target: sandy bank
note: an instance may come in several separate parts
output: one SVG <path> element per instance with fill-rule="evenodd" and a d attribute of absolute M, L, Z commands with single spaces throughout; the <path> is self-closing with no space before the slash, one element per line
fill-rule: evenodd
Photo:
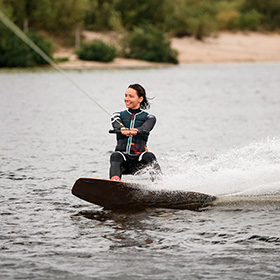
<path fill-rule="evenodd" d="M 280 61 L 280 34 L 264 34 L 249 32 L 251 33 L 222 33 L 216 38 L 209 37 L 204 40 L 204 42 L 198 41 L 192 38 L 180 38 L 182 39 L 174 38 L 172 40 L 172 47 L 179 51 L 179 59 L 180 63 L 208 63 L 231 62 L 245 62 Z"/>
<path fill-rule="evenodd" d="M 202 42 L 189 37 L 179 38 L 172 38 L 172 47 L 177 50 L 179 54 L 178 58 L 180 64 L 197 63 L 219 63 L 242 62 L 265 62 L 280 61 L 280 34 L 266 34 L 249 32 L 245 33 L 238 32 L 234 33 L 223 32 L 216 37 L 208 37 Z M 103 68 L 134 68 L 157 67 L 163 66 L 167 64 L 155 63 L 131 59 L 117 58 L 112 63 L 104 63 L 79 60 L 73 52 L 69 49 L 60 49 L 55 55 L 55 57 L 69 57 L 69 61 L 58 65 L 64 69 L 80 69 Z M 84 35 L 86 40 L 101 39 L 108 41 L 113 41 L 117 39 L 111 35 L 104 35 L 93 32 L 85 32 Z"/>

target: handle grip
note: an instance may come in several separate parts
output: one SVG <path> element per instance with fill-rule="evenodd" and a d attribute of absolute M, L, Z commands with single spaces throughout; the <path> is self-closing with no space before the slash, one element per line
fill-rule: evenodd
<path fill-rule="evenodd" d="M 112 129 L 110 130 L 109 131 L 110 134 L 114 134 L 121 133 L 121 131 L 119 130 Z"/>
<path fill-rule="evenodd" d="M 121 130 L 120 129 L 114 130 L 116 129 L 113 129 L 109 130 L 110 135 L 111 134 L 114 134 L 121 133 Z M 137 135 L 138 134 L 143 135 L 147 134 L 147 132 L 143 131 L 138 131 Z"/>

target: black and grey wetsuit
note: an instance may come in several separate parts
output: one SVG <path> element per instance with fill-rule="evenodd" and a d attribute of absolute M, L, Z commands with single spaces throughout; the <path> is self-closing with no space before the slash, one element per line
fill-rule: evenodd
<path fill-rule="evenodd" d="M 145 165 L 149 164 L 153 164 L 155 169 L 159 172 L 160 168 L 157 162 L 154 154 L 148 151 L 147 147 L 147 143 L 150 131 L 152 130 L 156 122 L 155 116 L 148 113 L 140 109 L 132 110 L 133 109 L 128 109 L 123 111 L 114 113 L 111 120 L 113 128 L 117 130 L 123 127 L 130 128 L 138 128 L 138 133 L 133 136 L 126 136 L 120 133 L 117 133 L 117 144 L 114 152 L 111 156 L 110 161 L 111 165 L 110 170 L 110 179 L 114 176 L 118 176 L 121 178 L 122 173 L 125 174 L 133 174 L 143 167 Z"/>
<path fill-rule="evenodd" d="M 139 109 L 134 110 L 130 109 L 120 112 L 114 113 L 112 117 L 112 125 L 114 129 L 119 129 L 123 126 L 130 129 L 133 128 L 139 129 L 137 135 L 128 137 L 119 133 L 117 135 L 117 145 L 115 151 L 119 151 L 127 154 L 131 156 L 139 155 L 147 150 L 146 143 L 147 145 L 148 137 L 150 132 L 153 128 L 156 122 L 155 116 L 148 113 Z"/>

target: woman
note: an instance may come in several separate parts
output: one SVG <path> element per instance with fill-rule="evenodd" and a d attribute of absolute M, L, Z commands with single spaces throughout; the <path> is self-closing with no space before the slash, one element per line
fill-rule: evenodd
<path fill-rule="evenodd" d="M 131 84 L 126 91 L 124 100 L 127 110 L 119 112 L 113 114 L 111 121 L 114 129 L 117 133 L 117 145 L 114 152 L 111 156 L 110 161 L 110 176 L 111 180 L 121 181 L 122 174 L 133 174 L 142 168 L 147 165 L 152 165 L 152 170 L 150 173 L 153 181 L 156 175 L 160 173 L 160 167 L 154 154 L 148 151 L 146 145 L 150 131 L 152 130 L 156 122 L 156 117 L 142 110 L 150 107 L 145 90 L 140 84 Z"/>

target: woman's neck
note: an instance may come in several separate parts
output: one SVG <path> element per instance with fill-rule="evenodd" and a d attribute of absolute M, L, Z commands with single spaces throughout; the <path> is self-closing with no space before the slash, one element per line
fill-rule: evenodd
<path fill-rule="evenodd" d="M 140 112 L 142 110 L 140 108 L 136 109 L 133 109 L 129 108 L 128 111 L 133 114 Z"/>

